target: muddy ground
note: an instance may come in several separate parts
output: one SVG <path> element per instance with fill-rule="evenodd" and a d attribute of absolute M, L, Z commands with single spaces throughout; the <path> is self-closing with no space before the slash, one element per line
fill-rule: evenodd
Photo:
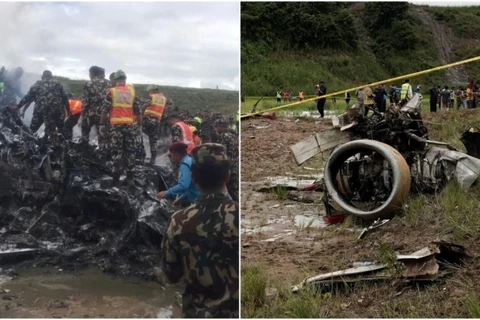
<path fill-rule="evenodd" d="M 154 282 L 149 282 L 133 277 L 116 277 L 103 273 L 97 268 L 93 268 L 72 272 L 56 268 L 32 268 L 18 270 L 18 274 L 0 277 L 0 317 L 15 318 L 55 318 L 59 317 L 78 318 L 170 318 L 175 305 L 174 299 L 175 291 L 180 292 L 182 288 L 175 286 L 164 287 Z"/>
<path fill-rule="evenodd" d="M 357 240 L 361 231 L 366 225 L 349 217 L 343 224 L 325 225 L 322 220 L 326 210 L 320 201 L 322 192 L 310 193 L 317 202 L 307 204 L 289 200 L 275 192 L 257 192 L 260 185 L 269 185 L 265 180 L 272 177 L 289 176 L 304 180 L 306 175 L 321 174 L 323 169 L 322 156 L 317 156 L 298 167 L 288 147 L 301 140 L 331 127 L 331 121 L 326 119 L 322 121 L 282 117 L 272 120 L 255 118 L 242 121 L 242 185 L 242 255 L 242 267 L 260 266 L 270 280 L 267 286 L 273 287 L 277 285 L 287 288 L 298 283 L 306 277 L 352 267 L 353 262 L 380 261 L 382 253 L 378 246 L 384 243 L 399 254 L 408 254 L 427 246 L 434 240 L 455 240 L 451 230 L 444 230 L 445 218 L 439 203 L 434 196 L 427 196 L 425 201 L 429 208 L 428 212 L 420 210 L 418 218 L 400 214 L 387 224 L 368 234 L 363 240 Z M 352 292 L 334 295 L 332 299 L 321 300 L 323 314 L 334 317 L 448 317 L 469 316 L 465 304 L 471 293 L 463 284 L 475 283 L 476 273 L 480 265 L 475 258 L 465 268 L 457 271 L 454 276 L 434 283 L 426 288 L 406 287 L 395 282 L 361 285 Z M 297 215 L 308 217 L 302 223 L 298 223 Z M 468 245 L 474 239 L 466 237 L 462 243 Z M 442 115 L 426 117 L 431 120 L 442 119 Z M 288 316 L 280 314 L 266 314 L 272 316 Z M 265 314 L 253 313 L 258 317 Z M 475 256 L 477 250 L 471 247 Z"/>

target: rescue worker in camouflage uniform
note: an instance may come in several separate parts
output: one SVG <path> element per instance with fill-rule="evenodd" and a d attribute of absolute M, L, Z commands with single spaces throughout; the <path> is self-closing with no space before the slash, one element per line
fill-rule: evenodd
<path fill-rule="evenodd" d="M 113 176 L 113 182 L 116 186 L 122 172 L 126 167 L 127 175 L 127 182 L 131 182 L 133 178 L 133 169 L 135 165 L 135 155 L 136 147 L 135 138 L 138 133 L 136 128 L 142 126 L 142 117 L 140 104 L 135 94 L 134 87 L 126 85 L 126 75 L 122 70 L 118 70 L 115 74 L 114 78 L 116 86 L 109 89 L 103 104 L 100 122 L 100 130 L 105 136 L 107 118 L 109 114 L 109 143 L 113 166 L 112 170 Z"/>
<path fill-rule="evenodd" d="M 159 87 L 155 85 L 149 85 L 147 88 L 147 92 L 151 98 L 145 104 L 143 108 L 144 112 L 143 123 L 143 131 L 149 138 L 150 150 L 151 156 L 150 160 L 150 164 L 155 164 L 157 153 L 157 144 L 160 137 L 161 123 L 162 117 L 165 109 L 169 103 L 167 98 L 159 91 Z"/>
<path fill-rule="evenodd" d="M 226 183 L 229 177 L 229 162 L 223 146 L 216 144 L 204 144 L 195 148 L 192 152 L 192 164 L 191 171 L 192 179 L 200 191 L 200 196 L 193 205 L 173 214 L 162 242 L 161 259 L 161 270 L 156 274 L 159 281 L 163 282 L 177 283 L 183 278 L 186 285 L 182 297 L 182 318 L 239 318 L 239 204 L 231 199 L 226 190 Z"/>
<path fill-rule="evenodd" d="M 86 83 L 83 90 L 82 108 L 82 121 L 81 125 L 82 133 L 82 143 L 86 151 L 89 141 L 89 135 L 92 127 L 95 126 L 98 133 L 98 141 L 100 152 L 100 156 L 106 159 L 107 141 L 108 137 L 107 137 L 99 131 L 100 119 L 102 111 L 102 105 L 104 101 L 107 90 L 110 86 L 110 82 L 101 76 L 101 68 L 97 66 L 92 66 L 89 70 L 89 75 L 91 80 Z"/>
<path fill-rule="evenodd" d="M 195 149 L 195 144 L 192 130 L 189 125 L 182 121 L 182 117 L 176 113 L 171 113 L 166 116 L 166 120 L 168 125 L 171 129 L 171 135 L 172 143 L 177 142 L 182 142 L 188 146 L 187 153 L 189 156 L 194 147 Z"/>
<path fill-rule="evenodd" d="M 227 155 L 230 161 L 230 179 L 227 184 L 228 191 L 230 195 L 234 201 L 238 201 L 239 197 L 239 152 L 238 139 L 228 128 L 229 124 L 228 120 L 224 118 L 216 119 L 215 125 L 215 129 L 218 136 L 218 143 L 224 146 L 226 150 Z"/>
<path fill-rule="evenodd" d="M 20 80 L 23 75 L 24 71 L 21 67 L 17 67 L 12 73 L 8 71 L 3 73 L 1 81 L 3 84 L 3 88 L 2 99 L 0 103 L 0 107 L 4 107 L 8 106 L 11 107 L 17 105 L 17 97 L 21 98 L 25 95 L 21 91 L 21 87 Z"/>
<path fill-rule="evenodd" d="M 34 100 L 35 104 L 33 116 L 30 127 L 33 132 L 37 131 L 44 122 L 45 126 L 45 130 L 44 139 L 47 141 L 57 129 L 63 133 L 64 124 L 63 120 L 65 111 L 70 118 L 71 114 L 68 96 L 62 85 L 57 81 L 53 79 L 52 72 L 48 70 L 45 70 L 42 75 L 41 80 L 37 81 L 29 90 L 27 94 L 23 97 L 16 107 L 18 111 L 25 105 L 25 108 L 22 113 L 23 115 Z"/>

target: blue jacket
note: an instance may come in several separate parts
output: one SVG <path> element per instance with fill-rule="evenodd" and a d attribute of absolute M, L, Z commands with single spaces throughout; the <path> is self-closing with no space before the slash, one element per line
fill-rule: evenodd
<path fill-rule="evenodd" d="M 191 174 L 190 170 L 192 161 L 190 156 L 186 155 L 182 160 L 179 166 L 179 170 L 178 183 L 166 191 L 166 196 L 170 199 L 174 199 L 179 195 L 181 200 L 186 201 L 193 203 L 195 202 L 199 195 L 199 191 L 193 183 L 191 178 Z"/>

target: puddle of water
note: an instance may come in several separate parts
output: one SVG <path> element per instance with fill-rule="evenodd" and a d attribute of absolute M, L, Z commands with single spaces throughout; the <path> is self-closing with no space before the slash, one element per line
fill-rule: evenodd
<path fill-rule="evenodd" d="M 169 286 L 165 288 L 155 282 L 148 282 L 136 278 L 116 277 L 106 274 L 95 268 L 74 272 L 59 272 L 54 269 L 33 268 L 31 269 L 17 270 L 19 276 L 13 279 L 0 275 L 0 288 L 8 290 L 8 296 L 15 296 L 14 307 L 7 308 L 0 303 L 1 317 L 42 317 L 63 316 L 79 318 L 87 315 L 91 317 L 120 317 L 124 318 L 139 317 L 157 317 L 166 318 L 171 317 L 175 298 L 175 292 L 184 290 L 178 286 Z M 52 309 L 59 313 L 52 313 Z"/>
<path fill-rule="evenodd" d="M 296 215 L 295 218 L 295 225 L 300 228 L 310 227 L 311 228 L 322 228 L 327 227 L 327 224 L 321 218 L 313 216 L 301 215 Z"/>

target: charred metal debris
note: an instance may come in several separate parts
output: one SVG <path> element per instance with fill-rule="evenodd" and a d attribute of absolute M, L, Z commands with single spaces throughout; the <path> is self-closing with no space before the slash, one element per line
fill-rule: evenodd
<path fill-rule="evenodd" d="M 86 153 L 80 144 L 63 140 L 59 134 L 57 143 L 51 146 L 31 132 L 17 115 L 7 107 L 0 111 L 0 266 L 54 266 L 65 269 L 75 269 L 90 265 L 96 265 L 106 272 L 125 275 L 134 275 L 153 279 L 153 268 L 158 262 L 161 240 L 173 209 L 166 200 L 156 200 L 156 193 L 165 190 L 175 182 L 171 167 L 146 166 L 140 165 L 135 166 L 133 184 L 113 188 L 109 168 L 97 160 L 94 146 Z"/>
<path fill-rule="evenodd" d="M 364 220 L 373 220 L 390 215 L 401 209 L 409 193 L 436 192 L 445 186 L 447 182 L 453 179 L 464 189 L 470 188 L 475 182 L 480 174 L 480 159 L 474 157 L 479 155 L 480 139 L 477 130 L 471 129 L 464 133 L 461 139 L 468 151 L 467 155 L 446 143 L 429 140 L 428 131 L 421 118 L 421 97 L 417 93 L 409 102 L 402 106 L 393 106 L 384 113 L 373 111 L 373 115 L 366 117 L 363 109 L 354 106 L 332 122 L 341 130 L 348 133 L 351 141 L 335 146 L 326 163 L 324 171 L 325 194 L 324 201 L 328 215 L 343 213 L 353 214 Z"/>

